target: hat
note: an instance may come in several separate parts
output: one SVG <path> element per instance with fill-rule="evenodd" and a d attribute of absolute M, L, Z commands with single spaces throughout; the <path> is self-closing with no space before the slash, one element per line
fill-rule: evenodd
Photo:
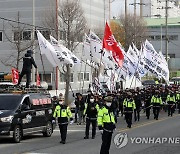
<path fill-rule="evenodd" d="M 27 50 L 28 55 L 29 54 L 33 54 L 32 50 Z"/>
<path fill-rule="evenodd" d="M 132 93 L 131 92 L 127 92 L 127 95 L 132 95 Z"/>
<path fill-rule="evenodd" d="M 108 96 L 103 99 L 107 102 L 112 102 L 113 98 L 112 96 Z"/>
<path fill-rule="evenodd" d="M 64 100 L 64 97 L 62 93 L 60 93 L 59 96 L 59 100 Z"/>

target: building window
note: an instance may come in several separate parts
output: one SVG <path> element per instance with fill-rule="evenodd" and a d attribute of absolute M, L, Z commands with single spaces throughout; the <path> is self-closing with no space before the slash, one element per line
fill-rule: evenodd
<path fill-rule="evenodd" d="M 83 81 L 84 77 L 83 78 L 83 73 L 78 73 L 78 81 Z"/>
<path fill-rule="evenodd" d="M 31 31 L 23 31 L 23 40 L 31 40 Z"/>
<path fill-rule="evenodd" d="M 170 35 L 169 38 L 169 40 L 178 40 L 178 35 Z"/>
<path fill-rule="evenodd" d="M 49 40 L 50 38 L 50 31 L 40 31 L 45 38 Z"/>
<path fill-rule="evenodd" d="M 22 32 L 20 31 L 21 32 L 15 31 L 14 34 L 14 41 L 22 40 Z"/>
<path fill-rule="evenodd" d="M 70 80 L 70 82 L 74 82 L 73 77 L 73 73 L 71 73 Z"/>
<path fill-rule="evenodd" d="M 60 82 L 66 82 L 66 78 L 65 74 L 62 74 L 61 72 L 60 78 Z M 70 78 L 70 82 L 74 82 L 73 75 L 73 73 L 71 73 Z"/>
<path fill-rule="evenodd" d="M 84 73 L 84 81 L 89 81 L 89 72 L 85 72 L 87 73 Z"/>
<path fill-rule="evenodd" d="M 3 40 L 3 34 L 0 30 L 0 42 L 4 41 Z"/>
<path fill-rule="evenodd" d="M 60 73 L 60 82 L 65 82 L 65 74 Z"/>
<path fill-rule="evenodd" d="M 161 36 L 160 35 L 156 35 L 158 36 L 155 36 L 155 40 L 161 40 Z"/>

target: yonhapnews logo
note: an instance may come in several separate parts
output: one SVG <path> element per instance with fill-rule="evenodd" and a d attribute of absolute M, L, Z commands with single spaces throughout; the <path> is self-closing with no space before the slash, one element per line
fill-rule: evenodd
<path fill-rule="evenodd" d="M 128 137 L 127 133 L 117 133 L 119 134 L 115 135 L 114 139 L 114 143 L 117 148 L 121 148 L 126 146 L 128 142 Z"/>

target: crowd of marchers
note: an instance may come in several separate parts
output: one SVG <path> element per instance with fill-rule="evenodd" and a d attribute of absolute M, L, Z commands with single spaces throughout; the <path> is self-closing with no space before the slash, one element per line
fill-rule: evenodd
<path fill-rule="evenodd" d="M 110 92 L 108 92 L 105 94 L 98 94 L 88 90 L 88 95 L 85 96 L 80 93 L 76 93 L 75 100 L 75 115 L 73 119 L 71 111 L 69 107 L 65 105 L 64 98 L 61 93 L 58 99 L 55 95 L 53 98 L 54 105 L 55 103 L 53 118 L 54 116 L 53 123 L 57 117 L 57 119 L 61 135 L 61 139 L 60 143 L 66 144 L 67 128 L 69 119 L 70 119 L 70 123 L 74 122 L 78 125 L 85 124 L 86 126 L 84 139 L 89 139 L 90 135 L 89 134 L 90 125 L 92 125 L 92 134 L 91 138 L 95 140 L 96 134 L 96 128 L 98 128 L 102 135 L 102 143 L 100 152 L 101 154 L 109 152 L 111 142 L 112 134 L 116 126 L 117 120 L 119 116 L 124 116 L 128 128 L 131 128 L 133 120 L 138 122 L 140 119 L 140 111 L 146 114 L 147 119 L 150 119 L 151 115 L 151 108 L 153 111 L 153 118 L 158 121 L 160 111 L 163 110 L 167 113 L 168 116 L 173 116 L 173 113 L 177 110 L 180 115 L 180 86 L 178 85 L 165 86 L 161 85 L 152 86 L 146 87 L 142 89 L 138 88 L 134 89 L 128 89 Z"/>

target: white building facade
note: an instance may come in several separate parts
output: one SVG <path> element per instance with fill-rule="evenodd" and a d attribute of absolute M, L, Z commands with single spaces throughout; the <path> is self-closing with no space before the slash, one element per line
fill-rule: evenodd
<path fill-rule="evenodd" d="M 4 0 L 0 2 L 0 72 L 3 72 L 7 73 L 11 72 L 11 67 L 7 64 L 13 62 L 13 55 L 15 58 L 17 53 L 16 50 L 16 44 L 13 42 L 16 42 L 16 30 L 19 25 L 23 30 L 21 34 L 22 39 L 21 40 L 23 45 L 26 46 L 32 39 L 32 33 L 33 13 L 33 0 Z M 109 19 L 109 0 L 80 0 L 80 2 L 84 11 L 84 14 L 87 21 L 87 26 L 93 29 L 100 28 L 104 28 L 105 21 Z M 55 77 L 55 70 L 43 55 L 41 59 L 38 43 L 36 41 L 35 50 L 36 54 L 35 55 L 35 60 L 37 64 L 39 72 L 40 72 L 42 80 L 47 80 L 48 84 L 54 87 Z M 75 66 L 72 70 L 71 81 L 75 88 L 76 89 L 82 89 L 84 85 L 87 87 L 91 81 L 91 75 L 92 71 L 91 67 L 87 66 L 85 64 L 81 66 Z M 37 27 L 42 25 L 41 19 L 43 18 L 44 11 L 49 10 L 50 5 L 56 1 L 56 0 L 34 0 L 35 24 Z M 59 89 L 64 89 L 64 77 L 60 75 Z M 81 59 L 82 46 L 80 46 L 75 54 Z M 48 33 L 46 30 L 42 30 L 42 34 L 46 35 Z M 22 62 L 21 60 L 19 71 L 21 70 Z M 57 0 L 59 3 L 63 0 Z M 26 51 L 22 53 L 23 56 Z M 73 83 L 78 83 L 76 85 Z M 82 84 L 82 80 L 84 81 Z M 19 23 L 16 22 L 19 21 Z"/>

